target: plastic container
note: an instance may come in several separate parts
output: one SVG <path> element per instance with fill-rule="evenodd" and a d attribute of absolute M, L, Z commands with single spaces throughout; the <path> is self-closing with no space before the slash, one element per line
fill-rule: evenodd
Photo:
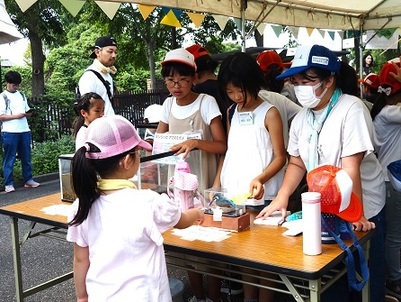
<path fill-rule="evenodd" d="M 307 255 L 317 255 L 322 253 L 321 228 L 321 194 L 317 192 L 306 192 L 301 194 L 302 206 L 303 233 L 303 253 Z"/>

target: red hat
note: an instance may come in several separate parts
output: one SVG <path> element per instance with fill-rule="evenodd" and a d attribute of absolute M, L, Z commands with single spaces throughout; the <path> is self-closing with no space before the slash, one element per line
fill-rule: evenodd
<path fill-rule="evenodd" d="M 358 81 L 363 84 L 368 86 L 374 89 L 377 89 L 380 83 L 379 77 L 378 75 L 374 73 L 370 73 L 363 79 L 359 79 Z"/>
<path fill-rule="evenodd" d="M 186 50 L 190 52 L 194 57 L 195 60 L 200 57 L 207 55 L 211 55 L 210 54 L 207 49 L 198 44 L 193 44 L 193 45 L 186 48 Z"/>
<path fill-rule="evenodd" d="M 272 50 L 265 50 L 258 55 L 256 59 L 257 62 L 261 68 L 263 72 L 266 72 L 270 65 L 275 64 L 279 66 L 277 67 L 283 68 L 283 64 L 282 60 L 280 56 L 276 51 Z"/>
<path fill-rule="evenodd" d="M 352 193 L 353 184 L 352 180 L 346 171 L 334 166 L 329 165 L 325 165 L 314 169 L 307 174 L 307 180 L 308 190 L 312 192 L 317 192 L 321 193 L 321 212 L 326 213 L 333 214 L 349 222 L 358 222 L 362 216 L 363 212 L 362 203 L 354 193 Z"/>
<path fill-rule="evenodd" d="M 397 64 L 398 67 L 400 67 L 400 63 L 394 63 L 386 62 L 382 67 L 382 68 L 379 74 L 379 79 L 380 85 L 378 89 L 379 92 L 383 92 L 388 96 L 392 95 L 397 92 L 401 89 L 401 83 L 394 78 L 390 73 L 391 72 L 397 74 L 397 72 L 393 64 Z"/>

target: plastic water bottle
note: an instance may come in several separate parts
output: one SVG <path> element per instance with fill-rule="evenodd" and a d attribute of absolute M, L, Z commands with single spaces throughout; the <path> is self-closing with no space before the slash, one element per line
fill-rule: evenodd
<path fill-rule="evenodd" d="M 301 194 L 302 206 L 303 233 L 303 253 L 307 255 L 317 255 L 322 253 L 321 232 L 321 194 L 317 192 L 306 192 Z"/>

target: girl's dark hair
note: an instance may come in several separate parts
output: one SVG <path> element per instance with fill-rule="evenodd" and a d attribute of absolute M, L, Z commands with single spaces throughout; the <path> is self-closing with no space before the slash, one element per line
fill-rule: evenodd
<path fill-rule="evenodd" d="M 378 93 L 378 95 L 374 102 L 370 112 L 373 121 L 375 118 L 387 104 L 388 98 L 385 94 L 385 93 L 381 92 L 383 93 Z M 390 98 L 399 98 L 401 95 L 401 90 L 400 90 L 390 96 Z M 383 88 L 389 87 L 387 85 L 383 85 Z"/>
<path fill-rule="evenodd" d="M 98 176 L 105 178 L 118 168 L 120 159 L 127 155 L 130 151 L 105 159 L 87 159 L 85 155 L 87 151 L 87 146 L 83 146 L 76 151 L 71 162 L 71 181 L 74 192 L 79 199 L 78 211 L 73 219 L 68 225 L 79 225 L 86 219 L 89 213 L 91 206 L 100 195 L 100 191 L 97 186 Z M 100 150 L 94 145 L 88 142 L 89 152 L 100 152 Z"/>
<path fill-rule="evenodd" d="M 334 76 L 335 82 L 335 87 L 341 89 L 345 93 L 358 96 L 359 95 L 354 93 L 356 93 L 358 84 L 358 80 L 354 70 L 353 71 L 349 70 L 349 67 L 353 68 L 346 63 L 341 61 L 341 66 L 339 71 L 335 72 L 328 70 L 323 69 L 314 67 L 312 67 L 300 73 L 299 74 L 306 79 L 310 81 L 314 81 L 317 77 L 322 81 L 327 80 L 330 76 Z M 311 76 L 308 71 L 312 71 L 315 76 Z M 347 74 L 348 71 L 351 74 Z"/>
<path fill-rule="evenodd" d="M 77 116 L 74 121 L 73 124 L 73 137 L 76 138 L 76 136 L 79 130 L 83 125 L 85 121 L 83 116 L 82 116 L 80 111 L 83 110 L 88 113 L 91 107 L 92 108 L 93 104 L 91 101 L 92 98 L 98 100 L 102 100 L 102 97 L 95 93 L 91 92 L 83 95 L 81 97 L 78 101 L 74 106 L 74 110 Z"/>
<path fill-rule="evenodd" d="M 359 84 L 358 80 L 358 76 L 354 68 L 347 63 L 345 62 L 341 62 L 340 72 L 338 73 L 342 76 L 337 76 L 337 86 L 341 89 L 343 93 L 351 95 L 358 97 L 360 96 Z"/>
<path fill-rule="evenodd" d="M 266 89 L 280 94 L 284 86 L 284 80 L 278 80 L 275 78 L 281 74 L 283 69 L 276 64 L 271 64 L 264 73 L 264 75 L 266 83 Z"/>
<path fill-rule="evenodd" d="M 207 55 L 203 55 L 195 60 L 195 61 L 197 68 L 196 72 L 200 75 L 211 72 L 214 73 L 216 70 L 219 64 L 219 62 L 218 61 L 213 59 L 211 56 Z"/>
<path fill-rule="evenodd" d="M 386 105 L 386 97 L 384 93 L 380 93 L 373 104 L 372 109 L 371 107 L 370 113 L 373 121 L 375 118 Z"/>
<path fill-rule="evenodd" d="M 246 92 L 250 93 L 252 97 L 257 98 L 260 90 L 266 85 L 263 73 L 261 69 L 254 58 L 248 54 L 241 52 L 237 52 L 237 53 L 230 55 L 224 59 L 220 67 L 218 75 L 218 79 L 220 94 L 226 98 L 228 98 L 226 91 L 227 85 L 231 83 L 232 85 L 241 89 L 243 93 L 245 104 L 246 102 Z"/>
<path fill-rule="evenodd" d="M 177 73 L 183 76 L 194 76 L 195 74 L 195 70 L 194 68 L 182 63 L 176 62 L 167 62 L 162 65 L 161 73 L 163 78 L 167 77 L 172 76 L 176 73 Z"/>
<path fill-rule="evenodd" d="M 370 66 L 371 68 L 374 64 L 374 59 L 372 54 L 370 53 L 366 53 L 363 57 L 363 66 L 365 66 L 366 62 L 365 64 L 365 60 L 369 55 L 371 58 L 371 62 Z"/>

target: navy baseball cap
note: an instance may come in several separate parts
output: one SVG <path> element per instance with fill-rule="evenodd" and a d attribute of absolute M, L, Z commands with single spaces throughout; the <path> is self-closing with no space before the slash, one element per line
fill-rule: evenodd
<path fill-rule="evenodd" d="M 301 46 L 297 48 L 291 67 L 285 71 L 280 75 L 276 78 L 279 80 L 298 74 L 312 67 L 328 70 L 334 72 L 338 72 L 341 65 L 340 61 L 334 52 L 323 46 L 319 45 L 315 45 L 311 46 Z"/>

